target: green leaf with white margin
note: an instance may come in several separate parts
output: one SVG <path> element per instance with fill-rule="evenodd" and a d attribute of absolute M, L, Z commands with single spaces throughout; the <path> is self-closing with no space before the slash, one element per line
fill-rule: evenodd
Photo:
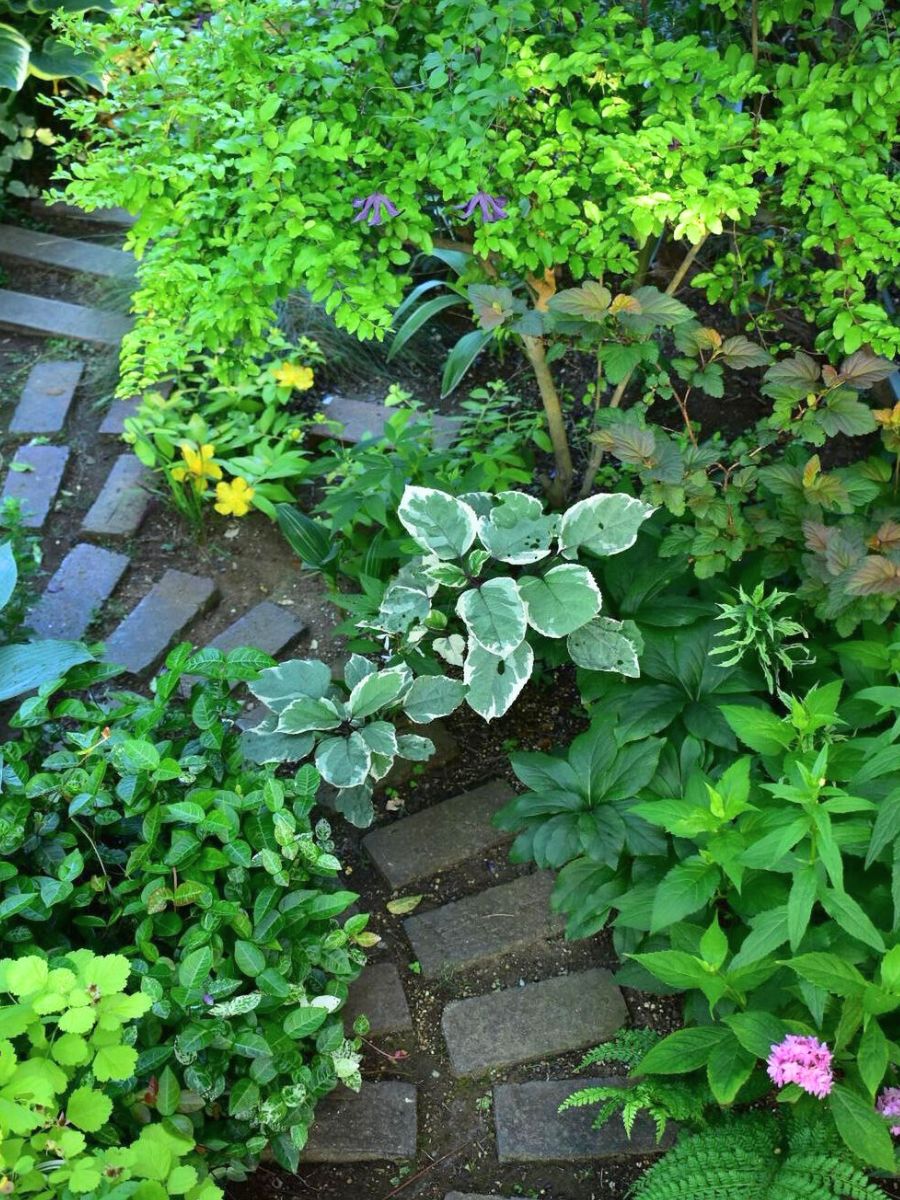
<path fill-rule="evenodd" d="M 456 612 L 464 622 L 472 638 L 486 651 L 502 658 L 514 651 L 524 640 L 527 628 L 525 609 L 515 581 L 507 577 L 490 580 L 477 589 L 471 589 L 460 596 L 456 606 Z"/>
<path fill-rule="evenodd" d="M 598 556 L 609 556 L 620 553 L 632 546 L 636 540 L 640 527 L 655 511 L 653 507 L 633 497 L 621 493 L 603 494 L 592 496 L 573 505 L 562 516 L 559 532 L 560 553 L 566 558 L 576 558 L 580 550 L 586 550 Z"/>
<path fill-rule="evenodd" d="M 476 643 L 472 645 L 464 665 L 464 681 L 468 687 L 467 704 L 487 721 L 503 715 L 519 695 L 532 673 L 534 658 L 531 646 L 523 641 L 513 652 L 504 658 L 490 653 Z"/>
<path fill-rule="evenodd" d="M 425 761 L 435 753 L 435 745 L 430 739 L 416 735 L 404 734 L 397 737 L 398 754 L 405 759 L 412 761 Z"/>
<path fill-rule="evenodd" d="M 278 733 L 294 734 L 335 729 L 341 725 L 342 718 L 334 702 L 326 698 L 316 699 L 304 695 L 290 702 L 280 713 L 276 729 Z"/>
<path fill-rule="evenodd" d="M 360 735 L 364 740 L 374 755 L 384 756 L 392 759 L 398 749 L 396 732 L 393 725 L 386 721 L 375 721 L 367 724 L 359 730 Z"/>
<path fill-rule="evenodd" d="M 410 684 L 410 670 L 404 666 L 380 671 L 365 677 L 353 687 L 347 703 L 352 719 L 357 720 L 368 717 L 396 701 Z"/>
<path fill-rule="evenodd" d="M 462 667 L 464 661 L 466 649 L 466 640 L 461 634 L 452 634 L 446 638 L 436 638 L 432 644 L 433 650 L 448 663 L 452 666 Z"/>
<path fill-rule="evenodd" d="M 255 697 L 277 712 L 281 712 L 289 704 L 301 696 L 317 699 L 324 697 L 332 685 L 331 670 L 325 663 L 318 660 L 294 659 L 262 671 L 258 679 L 247 685 Z"/>
<path fill-rule="evenodd" d="M 352 689 L 366 677 L 373 674 L 377 671 L 377 667 L 366 658 L 353 652 L 344 668 L 344 679 L 348 688 Z"/>
<path fill-rule="evenodd" d="M 640 646 L 633 635 L 628 631 L 625 623 L 602 617 L 596 617 L 587 624 L 572 632 L 567 639 L 568 652 L 575 664 L 586 669 L 619 673 L 630 678 L 638 678 L 640 674 L 638 655 Z"/>
<path fill-rule="evenodd" d="M 525 605 L 528 624 L 544 636 L 558 638 L 568 635 L 592 620 L 600 610 L 602 601 L 600 591 L 590 572 L 583 566 L 576 564 L 565 564 L 551 568 L 542 576 L 527 576 L 518 581 L 519 593 Z"/>
<path fill-rule="evenodd" d="M 340 790 L 331 802 L 332 807 L 343 815 L 348 822 L 358 828 L 365 828 L 371 825 L 374 815 L 374 808 L 372 802 L 372 786 L 367 782 L 366 784 Z"/>
<path fill-rule="evenodd" d="M 30 52 L 30 43 L 17 30 L 7 24 L 0 24 L 0 89 L 16 92 L 22 88 L 28 76 Z"/>
<path fill-rule="evenodd" d="M 6 606 L 15 588 L 18 576 L 18 570 L 11 544 L 8 540 L 0 546 L 0 611 Z"/>
<path fill-rule="evenodd" d="M 315 758 L 315 765 L 325 781 L 338 788 L 349 788 L 362 785 L 366 780 L 371 762 L 371 751 L 363 738 L 357 731 L 345 738 L 337 737 L 325 739 L 318 746 Z"/>
<path fill-rule="evenodd" d="M 405 490 L 397 512 L 398 517 L 417 544 L 442 559 L 453 559 L 463 556 L 475 539 L 477 524 L 476 515 L 470 507 L 454 497 L 433 489 L 409 485 Z"/>
<path fill-rule="evenodd" d="M 478 520 L 478 537 L 494 558 L 512 564 L 521 565 L 536 562 L 550 554 L 558 519 L 544 513 L 542 504 L 538 499 L 523 492 L 509 491 L 497 494 L 497 503 L 488 516 Z"/>
<path fill-rule="evenodd" d="M 315 743 L 315 737 L 313 733 L 295 734 L 277 733 L 279 717 L 277 713 L 273 713 L 263 719 L 259 724 L 244 731 L 240 738 L 240 747 L 244 758 L 253 763 L 262 764 L 277 762 L 292 762 L 301 760 L 311 751 Z"/>
<path fill-rule="evenodd" d="M 403 703 L 403 710 L 415 724 L 426 724 L 435 719 L 447 716 L 458 708 L 465 698 L 467 688 L 463 682 L 441 675 L 439 676 L 421 676 L 415 680 Z"/>

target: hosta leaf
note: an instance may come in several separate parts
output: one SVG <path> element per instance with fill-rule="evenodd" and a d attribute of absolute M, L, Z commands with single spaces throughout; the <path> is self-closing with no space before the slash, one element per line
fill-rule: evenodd
<path fill-rule="evenodd" d="M 429 488 L 408 486 L 405 490 L 398 509 L 398 517 L 417 544 L 442 559 L 453 559 L 463 556 L 475 539 L 477 523 L 476 515 L 470 507 L 454 497 Z"/>
<path fill-rule="evenodd" d="M 457 602 L 456 611 L 466 625 L 471 637 L 486 651 L 502 658 L 514 651 L 524 639 L 526 631 L 526 619 L 525 608 L 515 581 L 506 577 L 488 580 L 481 587 L 464 592 Z"/>
<path fill-rule="evenodd" d="M 600 611 L 601 595 L 593 576 L 585 567 L 577 564 L 566 564 L 551 568 L 542 576 L 525 576 L 518 581 L 519 592 L 525 607 L 528 624 L 545 636 L 555 638 L 564 637 L 586 624 Z"/>
<path fill-rule="evenodd" d="M 466 687 L 463 682 L 442 676 L 423 676 L 416 679 L 405 698 L 403 704 L 403 710 L 415 724 L 424 724 L 452 713 L 465 699 Z"/>
<path fill-rule="evenodd" d="M 325 781 L 338 788 L 350 788 L 364 784 L 367 777 L 371 762 L 371 752 L 365 741 L 358 732 L 353 732 L 347 737 L 337 737 L 325 739 L 318 745 L 315 758 L 315 765 Z"/>
<path fill-rule="evenodd" d="M 20 91 L 28 76 L 30 45 L 27 39 L 15 29 L 6 24 L 0 24 L 0 90 Z"/>
<path fill-rule="evenodd" d="M 625 623 L 602 617 L 596 617 L 587 624 L 580 627 L 568 635 L 567 646 L 570 657 L 576 665 L 591 670 L 614 672 L 633 678 L 639 677 L 638 645 Z"/>
<path fill-rule="evenodd" d="M 471 646 L 464 665 L 464 682 L 468 687 L 467 704 L 486 720 L 490 721 L 504 714 L 518 696 L 530 677 L 533 667 L 534 658 L 532 649 L 528 643 L 523 641 L 506 659 L 492 654 L 475 643 Z"/>
<path fill-rule="evenodd" d="M 88 649 L 79 643 L 49 639 L 18 645 L 0 646 L 0 702 L 36 689 L 45 683 L 61 678 L 70 667 L 91 661 L 95 658 Z"/>
<path fill-rule="evenodd" d="M 576 558 L 582 549 L 599 556 L 607 556 L 621 553 L 635 543 L 641 524 L 653 514 L 654 508 L 633 497 L 616 493 L 601 493 L 578 502 L 567 510 L 562 517 L 559 533 L 560 550 L 564 558 Z"/>
<path fill-rule="evenodd" d="M 544 514 L 542 503 L 536 498 L 521 492 L 505 492 L 498 495 L 498 502 L 487 516 L 478 520 L 478 537 L 494 558 L 504 562 L 520 565 L 538 561 L 549 554 L 556 526 L 556 518 Z"/>

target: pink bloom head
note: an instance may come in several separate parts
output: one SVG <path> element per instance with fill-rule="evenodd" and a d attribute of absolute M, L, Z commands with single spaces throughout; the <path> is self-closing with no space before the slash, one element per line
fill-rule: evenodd
<path fill-rule="evenodd" d="M 885 1116 L 895 1116 L 900 1115 L 900 1088 L 894 1087 L 889 1087 L 884 1089 L 878 1098 L 876 1106 L 879 1113 Z M 900 1125 L 893 1125 L 890 1132 L 895 1136 L 900 1135 Z"/>
<path fill-rule="evenodd" d="M 832 1055 L 827 1045 L 810 1036 L 787 1035 L 781 1043 L 773 1045 L 767 1063 L 769 1076 L 777 1086 L 782 1087 L 790 1083 L 796 1084 L 808 1093 L 821 1099 L 829 1094 L 833 1084 Z"/>

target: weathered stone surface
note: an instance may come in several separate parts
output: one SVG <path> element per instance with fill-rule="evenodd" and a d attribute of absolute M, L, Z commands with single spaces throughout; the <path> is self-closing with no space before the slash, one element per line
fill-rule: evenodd
<path fill-rule="evenodd" d="M 491 818 L 515 794 L 504 781 L 495 781 L 377 829 L 364 838 L 363 844 L 380 871 L 392 888 L 401 888 L 413 881 L 438 874 L 484 853 L 508 839 L 508 835 L 495 828 Z"/>
<path fill-rule="evenodd" d="M 84 368 L 83 362 L 49 361 L 38 363 L 32 368 L 10 424 L 10 433 L 23 434 L 46 434 L 61 431 Z"/>
<path fill-rule="evenodd" d="M 0 289 L 0 324 L 31 334 L 72 338 L 95 344 L 117 346 L 124 335 L 131 327 L 131 320 L 121 314 L 17 292 Z"/>
<path fill-rule="evenodd" d="M 346 1028 L 350 1030 L 356 1017 L 364 1013 L 370 1019 L 370 1036 L 382 1036 L 410 1031 L 413 1027 L 409 1008 L 397 968 L 394 964 L 385 962 L 367 965 L 359 977 L 350 985 L 348 1001 L 343 1010 Z"/>
<path fill-rule="evenodd" d="M 14 226 L 0 224 L 0 257 L 58 269 L 114 278 L 127 277 L 134 273 L 135 261 L 131 254 L 105 246 Z"/>
<path fill-rule="evenodd" d="M 425 976 L 434 977 L 444 972 L 467 967 L 534 944 L 561 933 L 564 927 L 563 919 L 550 911 L 549 903 L 554 881 L 553 873 L 546 871 L 526 876 L 428 912 L 418 913 L 404 921 L 404 927 Z"/>
<path fill-rule="evenodd" d="M 503 1163 L 541 1161 L 584 1161 L 622 1155 L 643 1155 L 671 1145 L 673 1134 L 657 1144 L 653 1123 L 644 1116 L 638 1117 L 629 1140 L 618 1114 L 599 1129 L 591 1127 L 597 1110 L 589 1106 L 558 1112 L 560 1104 L 576 1090 L 603 1085 L 625 1085 L 621 1077 L 606 1078 L 580 1078 L 498 1085 L 494 1089 L 494 1109 L 499 1162 Z"/>
<path fill-rule="evenodd" d="M 192 621 L 215 601 L 218 589 L 212 580 L 169 569 L 117 628 L 106 641 L 106 661 L 123 665 L 131 673 L 138 674 L 153 666 L 173 642 Z"/>
<path fill-rule="evenodd" d="M 387 1081 L 371 1083 L 364 1082 L 359 1094 L 342 1091 L 339 1099 L 327 1099 L 319 1103 L 307 1146 L 302 1155 L 302 1162 L 343 1163 L 384 1160 L 394 1161 L 414 1158 L 416 1153 L 417 1125 L 416 1089 L 413 1084 Z"/>
<path fill-rule="evenodd" d="M 312 424 L 309 429 L 309 436 L 315 438 L 335 437 L 341 442 L 355 444 L 367 437 L 379 437 L 383 434 L 386 422 L 397 410 L 375 403 L 332 394 L 323 398 L 323 415 L 330 421 L 339 422 L 344 428 L 337 434 L 327 426 Z M 433 420 L 435 446 L 445 446 L 451 444 L 457 421 L 434 413 Z M 417 413 L 413 420 L 420 419 Z"/>
<path fill-rule="evenodd" d="M 35 215 L 42 217 L 55 216 L 97 225 L 108 226 L 129 227 L 135 223 L 136 217 L 123 208 L 117 207 L 96 209 L 89 212 L 61 201 L 48 204 L 40 199 L 31 201 L 31 208 Z"/>
<path fill-rule="evenodd" d="M 153 476 L 134 454 L 123 454 L 118 457 L 100 493 L 83 520 L 82 529 L 87 534 L 104 537 L 124 539 L 135 535 L 143 520 L 151 498 L 145 486 Z"/>
<path fill-rule="evenodd" d="M 292 644 L 304 630 L 304 624 L 287 608 L 269 601 L 263 601 L 246 612 L 212 640 L 209 645 L 226 653 L 239 647 L 253 647 L 275 656 Z"/>
<path fill-rule="evenodd" d="M 25 445 L 18 450 L 5 482 L 1 499 L 12 497 L 21 500 L 24 525 L 29 528 L 39 529 L 43 526 L 57 495 L 69 457 L 69 448 L 49 445 Z M 15 465 L 26 466 L 27 470 L 22 471 L 13 469 Z"/>
<path fill-rule="evenodd" d="M 29 614 L 28 623 L 39 636 L 66 639 L 80 639 L 96 613 L 112 593 L 129 563 L 127 556 L 82 542 L 71 550 L 48 583 L 43 594 Z"/>
<path fill-rule="evenodd" d="M 443 1013 L 442 1026 L 454 1074 L 458 1076 L 479 1074 L 488 1070 L 555 1056 L 596 1045 L 614 1034 L 623 1024 L 627 1016 L 627 1010 L 620 991 L 607 970 L 593 969 L 448 1003 Z"/>
<path fill-rule="evenodd" d="M 504 1197 L 493 1195 L 478 1194 L 451 1192 L 446 1195 L 444 1200 L 505 1200 Z"/>
<path fill-rule="evenodd" d="M 142 400 L 140 394 L 129 398 L 114 400 L 109 407 L 99 428 L 100 435 L 120 437 L 125 431 L 125 420 L 136 415 Z M 169 395 L 173 386 L 172 381 L 163 381 L 147 389 L 147 394 L 158 393 L 164 397 Z"/>

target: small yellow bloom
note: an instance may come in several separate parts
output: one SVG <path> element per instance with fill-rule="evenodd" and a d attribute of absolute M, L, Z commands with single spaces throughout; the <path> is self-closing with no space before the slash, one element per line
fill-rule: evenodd
<path fill-rule="evenodd" d="M 298 364 L 286 363 L 272 370 L 278 385 L 300 391 L 309 390 L 314 384 L 314 373 L 310 367 Z"/>
<path fill-rule="evenodd" d="M 212 460 L 216 449 L 210 444 L 203 444 L 198 447 L 188 442 L 182 442 L 180 448 L 184 466 L 175 467 L 172 471 L 172 476 L 177 482 L 191 481 L 196 491 L 201 492 L 206 491 L 208 480 L 218 480 L 222 478 L 222 468 Z"/>
<path fill-rule="evenodd" d="M 214 506 L 216 511 L 225 516 L 241 517 L 247 514 L 251 507 L 251 502 L 254 495 L 254 489 L 242 478 L 238 477 L 230 482 L 222 482 L 217 484 L 216 489 L 217 502 Z"/>

